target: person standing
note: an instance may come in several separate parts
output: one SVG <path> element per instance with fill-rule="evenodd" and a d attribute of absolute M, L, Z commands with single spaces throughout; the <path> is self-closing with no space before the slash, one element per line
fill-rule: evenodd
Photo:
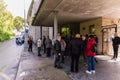
<path fill-rule="evenodd" d="M 85 36 L 82 36 L 82 44 L 81 48 L 82 54 L 84 61 L 85 65 L 86 63 L 86 58 L 85 49 L 87 44 L 87 40 Z"/>
<path fill-rule="evenodd" d="M 28 44 L 29 44 L 28 51 L 33 52 L 32 49 L 33 42 L 32 37 L 29 37 Z"/>
<path fill-rule="evenodd" d="M 38 39 L 37 43 L 38 51 L 38 56 L 41 56 L 41 52 L 40 54 L 41 48 L 41 43 L 42 45 L 41 39 Z"/>
<path fill-rule="evenodd" d="M 96 42 L 96 49 L 98 46 L 98 37 L 95 35 L 94 34 L 94 38 Z M 98 54 L 98 51 L 96 51 L 96 54 Z"/>
<path fill-rule="evenodd" d="M 62 68 L 60 60 L 61 54 L 61 41 L 60 43 L 61 39 L 61 36 L 59 36 L 61 35 L 57 36 L 57 40 L 55 42 L 54 46 L 55 54 L 55 58 L 54 67 L 57 68 Z"/>
<path fill-rule="evenodd" d="M 53 56 L 54 54 L 54 44 L 56 40 L 55 39 L 53 35 L 52 42 L 52 49 L 51 52 Z"/>
<path fill-rule="evenodd" d="M 66 43 L 62 38 L 60 42 L 61 42 L 61 62 L 64 63 L 64 56 L 66 47 Z"/>
<path fill-rule="evenodd" d="M 92 35 L 90 35 L 88 40 L 87 43 L 86 49 L 85 52 L 86 50 L 87 61 L 88 69 L 87 67 L 86 73 L 91 74 L 91 73 L 95 73 L 95 60 L 94 56 L 97 55 L 95 54 L 97 53 L 92 51 L 92 46 L 95 45 L 96 45 L 96 43 L 94 39 L 94 36 Z"/>
<path fill-rule="evenodd" d="M 52 42 L 52 41 L 49 37 L 48 35 L 47 38 L 45 42 L 47 51 L 47 57 L 50 57 L 51 55 Z"/>
<path fill-rule="evenodd" d="M 79 69 L 79 59 L 81 52 L 81 48 L 82 42 L 80 38 L 80 34 L 76 34 L 75 37 L 76 38 L 73 38 L 70 42 L 71 48 L 70 46 L 71 50 L 70 48 L 71 52 L 71 72 L 78 72 L 79 71 L 78 67 Z"/>
<path fill-rule="evenodd" d="M 120 38 L 119 38 L 117 33 L 115 33 L 114 36 L 113 40 L 112 38 L 113 46 L 114 55 L 112 59 L 115 59 L 116 60 L 118 56 L 118 50 L 120 42 Z"/>
<path fill-rule="evenodd" d="M 45 45 L 46 38 L 47 37 L 43 36 L 43 43 L 44 53 L 46 53 L 46 43 Z"/>

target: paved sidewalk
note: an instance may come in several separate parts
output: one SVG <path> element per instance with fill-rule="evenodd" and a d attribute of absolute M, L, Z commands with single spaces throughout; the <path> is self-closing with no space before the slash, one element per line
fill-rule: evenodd
<path fill-rule="evenodd" d="M 16 80 L 70 80 L 70 79 L 63 70 L 54 68 L 53 64 L 53 60 L 44 56 L 40 57 L 37 56 L 37 50 L 34 45 L 33 49 L 33 53 L 27 51 L 27 49 L 24 50 L 21 56 L 19 67 L 19 69 L 17 75 Z"/>
<path fill-rule="evenodd" d="M 88 74 L 85 72 L 87 68 L 88 67 L 84 65 L 81 58 L 80 59 L 79 73 L 71 73 L 70 70 L 70 63 L 68 63 L 69 60 L 70 62 L 69 58 L 67 61 L 63 66 L 64 66 L 64 69 L 63 69 L 68 75 L 72 80 L 120 80 L 120 59 L 119 57 L 117 61 L 113 60 L 111 60 L 111 56 L 99 55 L 97 55 L 96 58 L 98 62 L 97 64 L 96 62 L 96 73 L 94 74 Z"/>
<path fill-rule="evenodd" d="M 70 70 L 70 58 L 68 57 L 66 57 L 65 63 L 63 65 L 64 68 L 62 69 L 58 69 L 54 68 L 53 63 L 53 57 L 49 58 L 47 58 L 44 54 L 42 57 L 38 57 L 37 54 L 37 49 L 34 45 L 33 49 L 33 53 L 29 53 L 26 48 L 25 50 L 24 50 L 21 56 L 21 58 L 19 68 L 17 75 L 16 80 L 120 80 L 120 57 L 116 62 L 115 60 L 111 60 L 111 57 L 109 56 L 100 55 L 96 56 L 96 58 L 98 61 L 98 63 L 96 63 L 96 73 L 94 74 L 86 74 L 85 72 L 87 68 L 88 67 L 84 65 L 82 61 L 82 58 L 80 58 L 80 60 L 79 73 L 71 73 Z"/>

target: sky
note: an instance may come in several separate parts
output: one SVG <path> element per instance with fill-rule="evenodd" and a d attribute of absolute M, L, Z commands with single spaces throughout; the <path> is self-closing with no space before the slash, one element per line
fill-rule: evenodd
<path fill-rule="evenodd" d="M 7 5 L 7 10 L 11 11 L 11 12 L 15 18 L 15 16 L 20 16 L 24 18 L 24 1 L 25 1 L 25 9 L 26 15 L 27 17 L 27 13 L 32 0 L 9 0 L 4 0 Z"/>

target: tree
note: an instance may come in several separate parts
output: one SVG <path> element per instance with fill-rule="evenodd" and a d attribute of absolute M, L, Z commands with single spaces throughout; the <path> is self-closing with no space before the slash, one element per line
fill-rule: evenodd
<path fill-rule="evenodd" d="M 16 28 L 19 32 L 21 28 L 22 28 L 24 24 L 24 19 L 22 17 L 18 16 L 14 18 L 13 24 L 15 28 Z"/>
<path fill-rule="evenodd" d="M 0 30 L 2 30 L 5 24 L 4 23 L 4 15 L 6 7 L 6 6 L 3 0 L 0 0 Z"/>
<path fill-rule="evenodd" d="M 3 41 L 10 38 L 13 33 L 12 31 L 13 27 L 13 17 L 10 11 L 7 10 L 6 7 L 7 6 L 3 0 L 0 0 L 0 41 Z"/>

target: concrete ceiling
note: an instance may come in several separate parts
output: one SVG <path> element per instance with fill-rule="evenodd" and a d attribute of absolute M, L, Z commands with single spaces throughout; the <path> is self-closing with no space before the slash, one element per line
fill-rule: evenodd
<path fill-rule="evenodd" d="M 33 24 L 34 25 L 53 25 L 53 21 L 54 17 L 53 15 L 53 11 L 57 11 L 58 13 L 58 23 L 60 24 L 75 23 L 86 20 L 95 18 L 100 17 L 116 18 L 120 18 L 120 0 L 44 0 L 43 4 L 40 5 L 42 5 L 39 11 L 38 10 L 38 15 L 37 15 Z"/>

